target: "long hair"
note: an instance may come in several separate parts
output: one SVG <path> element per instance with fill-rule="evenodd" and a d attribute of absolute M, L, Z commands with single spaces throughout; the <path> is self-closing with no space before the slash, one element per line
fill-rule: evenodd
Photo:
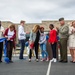
<path fill-rule="evenodd" d="M 11 24 L 9 27 L 9 28 L 13 28 L 15 31 L 15 24 Z"/>
<path fill-rule="evenodd" d="M 1 27 L 1 20 L 0 22 L 0 29 Z"/>
<path fill-rule="evenodd" d="M 72 21 L 72 25 L 70 26 L 73 26 L 73 24 L 75 21 Z"/>
<path fill-rule="evenodd" d="M 35 34 L 40 28 L 40 26 L 39 25 L 35 25 L 32 30 Z"/>

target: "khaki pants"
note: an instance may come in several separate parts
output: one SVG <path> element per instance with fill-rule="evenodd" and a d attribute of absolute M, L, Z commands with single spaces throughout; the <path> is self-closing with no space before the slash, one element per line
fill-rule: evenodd
<path fill-rule="evenodd" d="M 67 38 L 61 38 L 60 41 L 60 60 L 67 61 Z"/>

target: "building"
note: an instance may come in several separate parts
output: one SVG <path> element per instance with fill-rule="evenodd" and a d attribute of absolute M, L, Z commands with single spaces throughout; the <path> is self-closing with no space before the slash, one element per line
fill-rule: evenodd
<path fill-rule="evenodd" d="M 45 29 L 45 31 L 49 31 L 49 24 L 54 24 L 56 26 L 54 27 L 59 27 L 59 22 L 55 20 L 48 21 L 47 19 L 47 21 L 43 21 L 40 23 L 25 23 L 25 26 L 24 27 L 26 32 L 30 32 L 32 29 L 34 25 L 39 25 L 44 27 Z M 14 24 L 12 22 L 8 21 L 2 21 L 2 26 L 6 29 L 9 25 Z M 18 25 L 20 25 L 20 23 L 14 23 L 16 28 L 17 33 L 18 31 Z M 67 20 L 65 22 L 68 24 L 72 24 L 70 23 L 74 20 Z M 18 39 L 17 38 L 17 40 L 18 40 Z"/>

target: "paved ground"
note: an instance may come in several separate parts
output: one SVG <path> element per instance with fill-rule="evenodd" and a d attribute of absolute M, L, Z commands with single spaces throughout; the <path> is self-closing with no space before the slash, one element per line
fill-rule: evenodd
<path fill-rule="evenodd" d="M 33 58 L 32 62 L 28 62 L 28 60 L 19 60 L 18 57 L 13 57 L 13 59 L 14 63 L 8 64 L 4 63 L 6 62 L 0 63 L 0 75 L 46 75 L 49 63 L 50 62 L 40 62 L 42 61 L 37 62 L 33 59 L 35 58 Z M 73 63 L 67 62 L 69 63 L 62 63 L 56 62 L 58 63 L 51 63 L 50 74 L 48 75 L 75 75 L 75 64 Z M 69 59 L 70 61 L 70 58 Z"/>
<path fill-rule="evenodd" d="M 20 60 L 17 58 L 15 58 L 13 59 L 14 63 L 9 64 L 3 63 L 5 62 L 1 63 L 0 64 L 0 75 L 46 75 L 47 70 L 48 66 L 48 62 L 43 62 L 39 61 L 41 62 L 37 62 L 34 60 L 31 61 L 33 62 L 28 62 L 28 60 Z"/>
<path fill-rule="evenodd" d="M 51 70 L 50 75 L 75 75 L 75 64 L 71 63 L 52 63 L 51 68 Z"/>

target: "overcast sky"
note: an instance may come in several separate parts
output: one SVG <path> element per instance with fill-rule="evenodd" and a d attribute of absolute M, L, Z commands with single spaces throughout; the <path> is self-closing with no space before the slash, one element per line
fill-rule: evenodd
<path fill-rule="evenodd" d="M 21 20 L 25 20 L 27 24 L 28 23 L 37 23 L 42 21 L 43 20 L 57 20 L 61 17 L 65 17 L 63 18 L 73 20 L 75 19 L 75 0 L 0 0 L 0 20 L 5 21 L 11 21 L 17 23 Z"/>

